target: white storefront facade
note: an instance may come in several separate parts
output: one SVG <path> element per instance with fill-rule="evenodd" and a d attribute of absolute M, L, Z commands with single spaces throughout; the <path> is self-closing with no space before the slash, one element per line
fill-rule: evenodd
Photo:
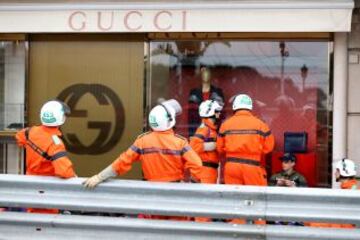
<path fill-rule="evenodd" d="M 211 68 L 214 86 L 221 87 L 227 116 L 231 114 L 229 101 L 236 92 L 246 92 L 258 101 L 257 113 L 273 128 L 277 138 L 277 147 L 273 155 L 263 160 L 269 174 L 278 169 L 277 157 L 285 151 L 284 133 L 305 132 L 307 137 L 307 151 L 299 154 L 299 166 L 302 171 L 310 170 L 311 186 L 335 186 L 331 176 L 331 164 L 347 156 L 360 164 L 360 135 L 356 133 L 360 128 L 360 81 L 360 26 L 359 1 L 347 0 L 312 1 L 308 0 L 280 1 L 276 0 L 262 1 L 175 1 L 150 0 L 121 2 L 115 1 L 35 1 L 0 1 L 0 41 L 2 48 L 0 66 L 0 100 L 3 117 L 0 122 L 5 137 L 20 126 L 37 123 L 37 111 L 42 102 L 55 97 L 69 102 L 68 89 L 77 89 L 74 94 L 83 94 L 85 99 L 72 105 L 79 110 L 73 117 L 73 124 L 65 130 L 65 137 L 74 159 L 80 159 L 75 165 L 81 175 L 89 175 L 104 166 L 131 143 L 136 135 L 147 128 L 145 121 L 147 112 L 159 99 L 173 97 L 180 99 L 187 113 L 179 121 L 179 132 L 187 137 L 191 136 L 190 120 L 192 104 L 188 101 L 191 90 L 197 87 L 200 66 L 205 65 Z M 100 135 L 106 133 L 104 120 L 92 113 L 90 107 L 95 103 L 105 104 L 96 96 L 98 89 L 111 90 L 119 97 L 120 101 L 105 97 L 115 110 L 102 114 L 110 119 L 108 135 L 114 134 L 112 140 L 105 137 L 101 140 Z M 19 172 L 18 164 L 11 164 L 4 158 L 17 155 L 13 146 L 3 145 L 3 169 L 6 163 L 9 172 Z M 275 122 L 289 115 L 299 116 L 294 120 Z M 102 150 L 94 151 L 88 150 L 100 144 Z M 75 129 L 81 129 L 90 133 L 74 133 Z M 87 117 L 84 127 L 79 117 Z M 117 115 L 117 108 L 122 108 L 122 115 Z M 115 123 L 120 120 L 125 123 L 120 126 Z M 129 177 L 140 178 L 141 172 L 137 175 Z M 108 160 L 99 163 L 99 158 Z"/>

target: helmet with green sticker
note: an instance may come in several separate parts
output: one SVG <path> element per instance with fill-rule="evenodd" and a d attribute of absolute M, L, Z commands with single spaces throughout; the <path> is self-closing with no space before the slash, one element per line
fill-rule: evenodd
<path fill-rule="evenodd" d="M 240 109 L 245 109 L 252 110 L 253 108 L 253 104 L 252 100 L 248 95 L 244 94 L 240 94 L 236 96 L 233 102 L 232 108 L 234 111 Z"/>
<path fill-rule="evenodd" d="M 70 113 L 70 109 L 69 108 L 66 104 L 60 101 L 56 100 L 52 100 L 47 102 L 42 106 L 40 113 L 40 118 L 42 125 L 47 126 L 53 126 L 51 127 L 63 125 L 66 119 L 66 115 Z"/>
<path fill-rule="evenodd" d="M 163 102 L 156 106 L 150 111 L 148 121 L 149 119 L 149 124 L 151 128 L 155 131 L 165 131 L 170 129 L 174 127 L 176 122 L 175 117 L 176 119 L 176 115 L 180 114 L 182 110 L 182 109 L 180 105 L 176 100 L 172 99 Z"/>

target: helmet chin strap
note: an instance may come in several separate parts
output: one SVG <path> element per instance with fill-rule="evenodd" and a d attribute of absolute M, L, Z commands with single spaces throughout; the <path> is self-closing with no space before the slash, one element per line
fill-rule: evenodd
<path fill-rule="evenodd" d="M 209 113 L 211 110 L 214 103 L 214 100 L 211 100 L 210 104 L 206 112 L 206 114 L 210 114 Z"/>
<path fill-rule="evenodd" d="M 342 159 L 342 163 L 343 171 L 345 171 L 348 175 L 348 170 L 347 170 L 345 162 L 345 158 Z"/>
<path fill-rule="evenodd" d="M 160 104 L 165 110 L 167 115 L 168 121 L 168 127 L 170 124 L 173 120 L 173 119 L 170 113 L 166 107 L 165 105 L 160 103 Z"/>
<path fill-rule="evenodd" d="M 340 177 L 336 177 L 335 181 L 338 182 L 340 182 L 341 176 Z"/>

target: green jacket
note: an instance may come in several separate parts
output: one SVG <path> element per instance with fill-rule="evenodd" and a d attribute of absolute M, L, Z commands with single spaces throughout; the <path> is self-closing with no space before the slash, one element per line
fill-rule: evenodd
<path fill-rule="evenodd" d="M 282 172 L 272 175 L 269 182 L 269 186 L 276 186 L 277 184 L 277 179 L 283 179 L 290 180 L 295 182 L 296 187 L 307 187 L 307 182 L 303 175 L 295 171 L 291 172 L 293 173 L 289 175 L 285 172 L 283 170 Z"/>

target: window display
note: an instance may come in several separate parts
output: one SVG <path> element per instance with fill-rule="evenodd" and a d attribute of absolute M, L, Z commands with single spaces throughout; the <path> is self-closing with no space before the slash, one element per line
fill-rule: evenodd
<path fill-rule="evenodd" d="M 280 164 L 274 160 L 284 153 L 284 132 L 307 132 L 307 152 L 299 153 L 297 169 L 308 178 L 310 186 L 328 185 L 328 169 L 331 158 L 329 154 L 329 133 L 330 126 L 329 115 L 330 78 L 329 69 L 329 41 L 288 41 L 282 40 L 260 41 L 207 41 L 188 41 L 150 41 L 149 94 L 147 105 L 153 106 L 163 99 L 176 98 L 182 105 L 185 113 L 178 119 L 177 132 L 183 136 L 190 137 L 200 122 L 197 111 L 200 102 L 207 99 L 219 100 L 224 106 L 222 122 L 232 114 L 231 101 L 239 93 L 248 94 L 254 101 L 254 113 L 269 125 L 276 139 L 276 146 L 269 159 L 264 159 L 264 163 L 270 172 L 275 172 L 281 168 Z"/>

